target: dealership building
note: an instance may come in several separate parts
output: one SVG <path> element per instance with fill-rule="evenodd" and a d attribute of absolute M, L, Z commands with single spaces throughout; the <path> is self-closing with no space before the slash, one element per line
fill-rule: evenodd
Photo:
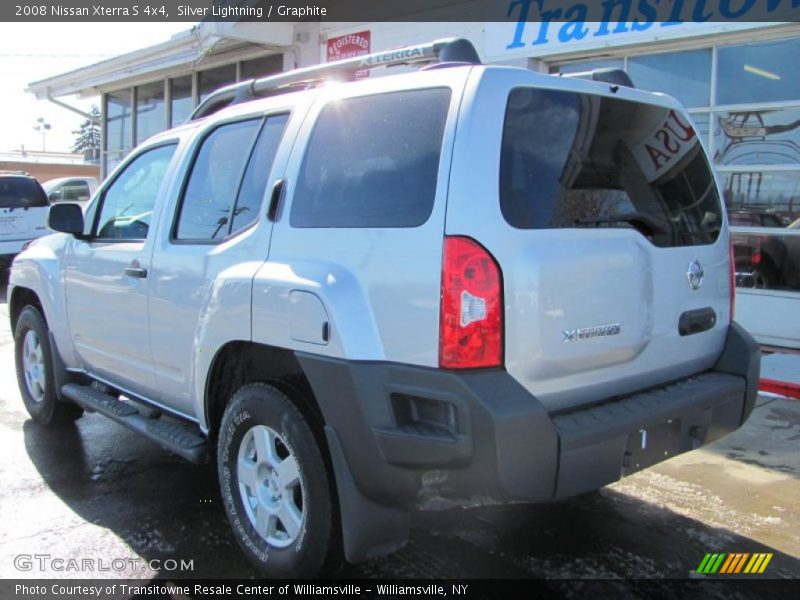
<path fill-rule="evenodd" d="M 624 68 L 638 88 L 672 94 L 686 106 L 713 161 L 737 237 L 737 317 L 766 345 L 800 348 L 800 320 L 797 316 L 800 297 L 800 58 L 800 23 L 708 22 L 653 23 L 648 27 L 626 22 L 596 22 L 565 30 L 565 23 L 521 22 L 494 23 L 386 22 L 364 23 L 223 23 L 203 22 L 166 42 L 30 84 L 30 89 L 39 99 L 56 99 L 73 94 L 102 97 L 102 171 L 108 174 L 135 145 L 154 134 L 182 122 L 205 96 L 225 84 L 336 59 L 452 36 L 471 39 L 484 62 L 519 66 L 547 73 L 567 73 L 601 67 Z"/>

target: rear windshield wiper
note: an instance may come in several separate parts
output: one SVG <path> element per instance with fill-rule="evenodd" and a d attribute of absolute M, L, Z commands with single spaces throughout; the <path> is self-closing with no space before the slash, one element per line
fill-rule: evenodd
<path fill-rule="evenodd" d="M 599 225 L 607 223 L 627 223 L 646 235 L 663 234 L 668 233 L 669 229 L 663 221 L 649 214 L 640 212 L 632 212 L 623 214 L 580 218 L 575 220 L 575 224 L 592 224 Z"/>

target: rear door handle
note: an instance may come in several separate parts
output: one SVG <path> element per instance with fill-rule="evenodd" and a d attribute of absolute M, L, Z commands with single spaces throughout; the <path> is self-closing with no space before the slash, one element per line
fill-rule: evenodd
<path fill-rule="evenodd" d="M 147 278 L 147 269 L 139 267 L 135 267 L 126 267 L 124 271 L 126 276 L 136 278 Z"/>
<path fill-rule="evenodd" d="M 707 307 L 699 309 L 683 312 L 679 319 L 679 332 L 680 336 L 686 336 L 704 332 L 713 328 L 716 323 L 716 314 L 712 307 Z"/>
<path fill-rule="evenodd" d="M 273 186 L 267 216 L 269 220 L 273 222 L 276 221 L 279 211 L 281 200 L 285 186 L 285 179 L 278 179 Z"/>

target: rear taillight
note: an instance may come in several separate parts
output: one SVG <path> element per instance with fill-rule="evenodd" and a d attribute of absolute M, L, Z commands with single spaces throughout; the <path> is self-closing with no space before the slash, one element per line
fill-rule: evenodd
<path fill-rule="evenodd" d="M 441 368 L 458 369 L 497 367 L 502 366 L 503 352 L 503 310 L 501 272 L 496 262 L 489 252 L 472 239 L 465 237 L 446 237 L 444 244 L 441 290 L 440 338 L 439 363 Z"/>
<path fill-rule="evenodd" d="M 734 319 L 735 295 L 735 265 L 733 244 L 731 243 L 729 247 L 729 297 L 730 321 L 732 322 Z"/>

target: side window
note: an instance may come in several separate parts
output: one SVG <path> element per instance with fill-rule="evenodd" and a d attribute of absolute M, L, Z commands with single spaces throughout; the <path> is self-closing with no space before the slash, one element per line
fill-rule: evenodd
<path fill-rule="evenodd" d="M 130 162 L 104 192 L 99 213 L 95 222 L 97 239 L 145 239 L 148 233 L 155 201 L 170 162 L 176 148 L 176 144 L 169 144 L 145 151 Z"/>
<path fill-rule="evenodd" d="M 293 227 L 417 227 L 430 217 L 434 201 L 441 149 L 451 94 L 448 88 L 432 88 L 388 93 L 331 102 L 322 111 L 311 135 L 298 179 L 291 211 L 290 222 Z"/>
<path fill-rule="evenodd" d="M 257 219 L 270 172 L 289 117 L 288 113 L 269 117 L 260 133 L 246 170 L 233 213 L 231 232 L 239 231 L 250 225 Z"/>
<path fill-rule="evenodd" d="M 48 193 L 48 197 L 51 203 L 56 203 L 64 201 L 64 196 L 63 192 L 64 188 L 64 184 L 61 184 Z"/>
<path fill-rule="evenodd" d="M 71 182 L 65 183 L 61 189 L 62 191 L 62 200 L 68 202 L 81 202 L 88 201 L 91 195 L 89 187 L 87 183 L 82 181 Z"/>
<path fill-rule="evenodd" d="M 26 176 L 12 177 L 0 177 L 0 208 L 35 208 L 48 206 L 48 200 L 46 195 L 40 184 L 35 179 Z"/>
<path fill-rule="evenodd" d="M 184 191 L 174 238 L 181 240 L 205 241 L 222 239 L 229 233 L 232 212 L 246 166 L 257 134 L 262 124 L 262 118 L 221 125 L 205 138 L 196 157 Z"/>

